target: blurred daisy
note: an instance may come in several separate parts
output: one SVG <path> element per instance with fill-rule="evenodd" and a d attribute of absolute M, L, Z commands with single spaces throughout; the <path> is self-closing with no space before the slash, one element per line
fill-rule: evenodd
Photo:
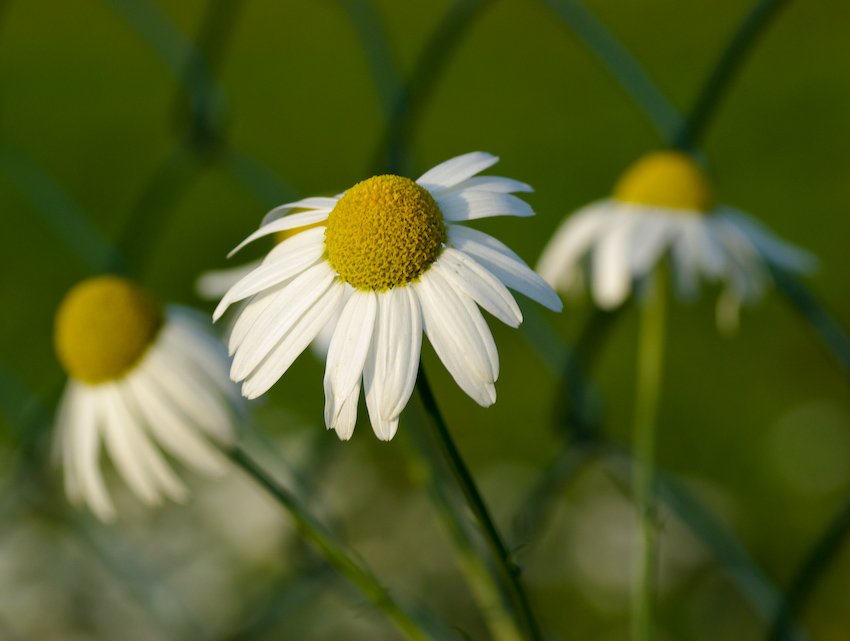
<path fill-rule="evenodd" d="M 351 438 L 362 384 L 372 427 L 381 440 L 391 440 L 397 429 L 399 416 L 412 394 L 417 374 L 423 330 L 458 385 L 482 407 L 494 403 L 499 364 L 495 343 L 478 305 L 510 326 L 518 327 L 523 317 L 507 286 L 550 308 L 560 311 L 561 303 L 554 291 L 512 251 L 489 235 L 454 223 L 500 215 L 533 216 L 532 207 L 510 193 L 532 191 L 528 185 L 503 177 L 475 175 L 496 163 L 499 158 L 477 151 L 450 160 L 426 172 L 416 181 L 393 175 L 376 176 L 357 184 L 340 196 L 309 198 L 279 207 L 268 214 L 260 228 L 233 251 L 262 236 L 327 220 L 326 225 L 302 232 L 272 248 L 262 264 L 227 292 L 213 315 L 217 319 L 232 303 L 251 298 L 235 322 L 230 339 L 230 353 L 235 354 L 230 378 L 243 382 L 242 393 L 252 399 L 264 393 L 277 381 L 338 309 L 342 310 L 329 347 L 324 380 L 326 425 L 342 439 Z"/>
<path fill-rule="evenodd" d="M 616 185 L 612 197 L 587 205 L 561 223 L 544 251 L 537 266 L 538 273 L 559 291 L 570 291 L 581 287 L 585 258 L 590 267 L 592 295 L 599 306 L 608 309 L 619 306 L 629 295 L 633 281 L 648 275 L 662 257 L 669 254 L 676 292 L 686 300 L 698 294 L 701 279 L 724 284 L 717 308 L 717 323 L 723 330 L 736 328 L 740 304 L 756 303 L 771 282 L 770 265 L 796 272 L 810 272 L 818 263 L 812 255 L 779 239 L 754 219 L 727 206 L 715 204 L 707 176 L 688 155 L 674 151 L 652 152 L 641 158 L 624 173 Z"/>
<path fill-rule="evenodd" d="M 188 496 L 187 488 L 174 473 L 156 443 L 171 456 L 201 472 L 216 475 L 225 470 L 225 459 L 207 437 L 226 447 L 234 438 L 234 415 L 244 403 L 227 376 L 228 358 L 203 316 L 183 307 L 170 306 L 163 312 L 148 294 L 126 279 L 113 276 L 98 276 L 84 281 L 70 290 L 60 305 L 55 322 L 55 345 L 57 357 L 70 377 L 57 412 L 57 445 L 64 463 L 66 492 L 74 504 L 86 503 L 98 517 L 106 522 L 115 518 L 115 511 L 99 468 L 101 439 L 117 470 L 136 495 L 148 505 L 159 505 L 164 497 L 183 502 Z"/>

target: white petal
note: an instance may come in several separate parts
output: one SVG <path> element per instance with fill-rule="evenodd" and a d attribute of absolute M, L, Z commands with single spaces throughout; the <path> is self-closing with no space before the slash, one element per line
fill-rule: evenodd
<path fill-rule="evenodd" d="M 675 231 L 675 226 L 669 215 L 653 214 L 642 215 L 637 221 L 631 244 L 630 270 L 634 277 L 640 277 L 646 275 L 652 270 L 667 248 Z"/>
<path fill-rule="evenodd" d="M 262 314 L 275 298 L 291 281 L 286 281 L 261 293 L 254 296 L 244 307 L 240 312 L 232 327 L 228 344 L 228 353 L 232 356 L 240 346 L 252 325 Z"/>
<path fill-rule="evenodd" d="M 699 260 L 697 246 L 699 242 L 698 236 L 699 232 L 698 227 L 703 223 L 699 220 L 684 219 L 677 227 L 677 233 L 670 250 L 674 268 L 674 285 L 679 296 L 685 300 L 693 299 L 699 290 Z"/>
<path fill-rule="evenodd" d="M 530 205 L 516 196 L 488 191 L 470 190 L 466 190 L 446 195 L 440 193 L 435 199 L 446 221 L 458 222 L 497 216 L 509 216 L 528 217 L 533 216 L 534 212 Z"/>
<path fill-rule="evenodd" d="M 266 214 L 262 221 L 263 226 L 286 215 L 294 209 L 325 210 L 329 212 L 335 207 L 339 197 L 309 197 L 297 201 L 279 206 L 273 209 Z"/>
<path fill-rule="evenodd" d="M 153 506 L 161 504 L 161 498 L 153 481 L 149 478 L 136 447 L 140 439 L 134 438 L 134 431 L 139 429 L 123 402 L 114 384 L 107 383 L 97 387 L 97 405 L 106 447 L 117 471 L 138 497 L 147 504 Z"/>
<path fill-rule="evenodd" d="M 401 286 L 378 294 L 378 313 L 370 351 L 363 372 L 363 385 L 371 422 L 376 435 L 382 440 L 391 440 L 398 426 L 398 417 L 407 404 L 414 389 L 419 364 L 422 334 L 422 313 L 412 286 Z"/>
<path fill-rule="evenodd" d="M 360 393 L 360 384 L 358 382 L 348 397 L 342 402 L 340 410 L 337 414 L 337 419 L 335 424 L 329 425 L 329 429 L 334 429 L 337 435 L 341 440 L 345 441 L 350 439 L 354 430 L 357 416 L 357 412 Z"/>
<path fill-rule="evenodd" d="M 436 166 L 425 173 L 416 180 L 418 184 L 432 192 L 447 188 L 475 175 L 498 162 L 499 158 L 484 152 L 472 152 L 451 159 Z"/>
<path fill-rule="evenodd" d="M 326 210 L 312 210 L 305 212 L 292 214 L 263 225 L 255 232 L 250 235 L 228 254 L 228 258 L 232 256 L 247 244 L 259 238 L 281 231 L 288 230 L 321 222 L 327 219 L 329 212 Z"/>
<path fill-rule="evenodd" d="M 522 321 L 522 314 L 515 300 L 503 283 L 469 256 L 458 250 L 448 247 L 441 252 L 438 261 L 442 269 L 441 273 L 458 289 L 464 292 L 483 308 L 500 320 L 511 327 L 518 327 Z"/>
<path fill-rule="evenodd" d="M 345 289 L 341 304 L 335 313 L 322 329 L 310 345 L 311 350 L 318 361 L 326 362 L 330 343 L 339 320 L 343 307 L 351 295 L 354 291 L 353 287 L 347 283 L 344 284 Z"/>
<path fill-rule="evenodd" d="M 439 192 L 441 197 L 452 193 L 469 189 L 486 191 L 498 193 L 505 193 L 521 192 L 530 193 L 535 190 L 528 184 L 509 178 L 498 176 L 474 176 L 463 181 L 451 187 Z"/>
<path fill-rule="evenodd" d="M 511 250 L 495 238 L 477 230 L 457 225 L 449 225 L 448 230 L 448 244 L 473 258 L 508 287 L 555 311 L 562 310 L 562 303 L 552 288 L 537 274 L 533 271 Z"/>
<path fill-rule="evenodd" d="M 470 309 L 463 301 L 465 295 L 456 293 L 438 272 L 432 268 L 425 272 L 414 288 L 421 304 L 424 330 L 438 355 L 461 389 L 482 406 L 486 407 L 495 402 L 496 394 L 494 385 L 498 372 L 494 370 L 491 355 L 492 348 L 485 343 L 488 336 L 483 335 L 477 322 L 470 314 Z M 483 324 L 483 319 L 472 301 L 467 299 Z"/>
<path fill-rule="evenodd" d="M 328 349 L 327 364 L 324 377 L 325 409 L 325 422 L 327 427 L 333 427 L 337 424 L 339 413 L 345 400 L 350 396 L 355 386 L 359 389 L 359 385 L 366 359 L 372 339 L 378 307 L 377 298 L 375 292 L 355 290 L 344 305 Z"/>
<path fill-rule="evenodd" d="M 73 421 L 75 404 L 76 399 L 74 394 L 75 386 L 71 380 L 65 387 L 57 407 L 55 435 L 52 448 L 54 457 L 58 456 L 63 462 L 64 478 L 66 493 L 70 501 L 76 505 L 80 504 L 82 497 L 76 467 L 72 462 L 74 443 L 74 425 Z"/>
<path fill-rule="evenodd" d="M 341 281 L 333 280 L 331 284 L 311 307 L 298 316 L 291 328 L 248 376 L 243 383 L 242 392 L 245 397 L 253 399 L 266 392 L 282 375 L 317 335 L 322 328 L 335 313 L 342 299 L 345 289 Z"/>
<path fill-rule="evenodd" d="M 185 375 L 180 366 L 180 361 L 174 359 L 173 355 L 162 349 L 156 343 L 147 353 L 141 367 L 149 380 L 154 380 L 173 405 L 179 408 L 192 422 L 195 426 L 222 444 L 227 445 L 233 442 L 235 438 L 232 419 L 225 404 L 220 397 L 200 380 Z"/>
<path fill-rule="evenodd" d="M 70 418 L 72 430 L 70 459 L 65 463 L 75 467 L 81 493 L 96 516 L 105 522 L 113 521 L 116 515 L 115 509 L 106 489 L 99 465 L 100 441 L 98 417 L 95 404 L 98 400 L 93 387 L 73 381 L 69 382 L 72 405 Z"/>
<path fill-rule="evenodd" d="M 186 464 L 206 474 L 215 475 L 221 474 L 226 467 L 223 455 L 208 441 L 188 418 L 159 387 L 157 382 L 143 377 L 130 377 L 127 383 L 136 399 L 139 408 L 151 433 L 165 450 Z"/>
<path fill-rule="evenodd" d="M 324 249 L 323 227 L 307 231 L 312 232 L 319 232 L 319 234 L 310 234 L 304 232 L 313 242 L 305 243 L 301 238 L 295 237 L 281 243 L 272 251 L 283 249 L 284 253 L 278 252 L 274 260 L 267 261 L 244 277 L 227 292 L 214 311 L 213 319 L 217 321 L 231 303 L 254 295 L 270 287 L 296 276 L 322 260 Z M 298 240 L 299 247 L 290 250 L 289 240 Z"/>
<path fill-rule="evenodd" d="M 619 305 L 624 301 L 631 289 L 632 275 L 629 264 L 630 245 L 637 216 L 624 215 L 617 218 L 616 225 L 612 224 L 608 229 L 606 234 L 598 242 L 592 256 L 592 289 L 596 302 L 601 308 L 610 309 Z"/>
<path fill-rule="evenodd" d="M 805 250 L 785 241 L 774 235 L 770 229 L 758 220 L 742 212 L 726 207 L 721 207 L 714 217 L 735 226 L 744 234 L 757 250 L 768 262 L 792 271 L 803 273 L 810 273 L 818 268 L 819 262 L 817 257 Z"/>
<path fill-rule="evenodd" d="M 250 328 L 235 355 L 231 369 L 231 378 L 235 381 L 240 381 L 246 378 L 294 325 L 299 322 L 300 318 L 328 289 L 335 280 L 336 275 L 327 262 L 323 261 L 299 275 L 277 295 Z"/>
<path fill-rule="evenodd" d="M 210 270 L 202 273 L 195 282 L 195 292 L 201 299 L 208 300 L 220 299 L 229 289 L 261 264 L 262 260 L 256 260 L 240 266 L 225 269 L 215 270 Z"/>

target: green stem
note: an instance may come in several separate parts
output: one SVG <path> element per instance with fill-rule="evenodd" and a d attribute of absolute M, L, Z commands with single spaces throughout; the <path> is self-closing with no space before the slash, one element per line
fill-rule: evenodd
<path fill-rule="evenodd" d="M 542 637 L 532 611 L 531 607 L 519 578 L 520 571 L 507 550 L 471 475 L 453 441 L 437 405 L 423 368 L 420 364 L 416 386 L 418 390 L 425 408 L 435 428 L 441 448 L 467 502 L 479 526 L 490 549 L 514 611 L 526 633 L 528 640 L 541 641 Z"/>
<path fill-rule="evenodd" d="M 692 151 L 704 133 L 721 100 L 758 38 L 788 0 L 757 0 L 730 40 L 704 85 L 701 93 L 689 115 L 686 122 L 674 138 L 673 145 L 680 149 Z"/>
<path fill-rule="evenodd" d="M 632 641 L 650 641 L 654 636 L 653 627 L 658 553 L 655 487 L 655 449 L 657 420 L 662 371 L 666 294 L 663 286 L 664 272 L 657 272 L 652 281 L 649 297 L 641 311 L 637 364 L 637 380 L 634 435 L 634 488 L 638 519 L 634 549 L 632 611 Z"/>
<path fill-rule="evenodd" d="M 322 524 L 313 517 L 288 490 L 281 485 L 244 451 L 237 446 L 226 451 L 230 459 L 272 495 L 288 512 L 294 521 L 300 534 L 312 544 L 336 570 L 345 576 L 408 637 L 415 641 L 435 641 L 438 637 L 434 635 L 392 599 L 388 592 L 369 571 L 353 560 L 349 553 L 335 540 Z"/>
<path fill-rule="evenodd" d="M 427 415 L 421 401 L 412 400 L 411 406 L 412 411 L 405 414 L 409 424 L 405 433 L 412 443 L 412 470 L 415 480 L 423 484 L 442 526 L 452 542 L 460 565 L 475 601 L 495 641 L 520 641 L 522 637 L 511 614 L 506 610 L 502 592 L 492 572 L 481 556 L 469 534 L 466 515 L 456 497 L 452 497 L 450 487 L 446 480 L 452 481 L 451 474 L 439 456 L 438 446 L 426 429 Z"/>

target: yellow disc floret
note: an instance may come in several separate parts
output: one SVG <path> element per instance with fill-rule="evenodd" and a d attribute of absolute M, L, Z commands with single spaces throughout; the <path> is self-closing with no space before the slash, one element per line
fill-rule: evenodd
<path fill-rule="evenodd" d="M 711 187 L 705 174 L 689 155 L 675 151 L 660 151 L 645 155 L 627 169 L 614 187 L 613 198 L 622 201 L 671 208 L 707 212 L 713 207 L 713 197 Z"/>
<path fill-rule="evenodd" d="M 138 363 L 155 338 L 163 322 L 162 310 L 147 293 L 131 282 L 123 278 L 107 275 L 90 278 L 74 286 L 65 296 L 56 314 L 54 331 L 55 347 L 59 361 L 71 377 L 90 384 L 96 384 L 121 377 Z"/>
<path fill-rule="evenodd" d="M 339 275 L 356 289 L 381 291 L 405 284 L 418 278 L 436 259 L 446 239 L 446 230 L 441 211 L 428 191 L 409 179 L 393 175 L 375 176 L 359 183 L 347 191 L 330 213 L 325 234 L 326 242 L 326 258 Z"/>

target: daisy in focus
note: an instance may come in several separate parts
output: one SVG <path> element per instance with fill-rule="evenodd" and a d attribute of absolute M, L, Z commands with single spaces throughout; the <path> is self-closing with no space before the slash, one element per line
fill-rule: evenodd
<path fill-rule="evenodd" d="M 619 179 L 611 197 L 588 205 L 565 220 L 557 230 L 543 252 L 537 266 L 537 272 L 558 291 L 573 291 L 581 287 L 585 265 L 589 265 L 591 293 L 598 306 L 607 309 L 618 307 L 629 296 L 634 281 L 648 275 L 664 255 L 669 255 L 674 285 L 681 299 L 691 299 L 699 292 L 700 279 L 723 284 L 717 307 L 717 323 L 722 330 L 735 330 L 740 306 L 757 302 L 771 281 L 769 265 L 799 273 L 808 273 L 816 267 L 817 261 L 812 255 L 776 237 L 760 223 L 743 213 L 715 202 L 708 178 L 690 156 L 674 150 L 648 153 L 631 166 Z"/>
<path fill-rule="evenodd" d="M 70 377 L 57 411 L 57 445 L 64 463 L 66 492 L 73 504 L 85 503 L 103 522 L 115 519 L 115 511 L 98 464 L 102 440 L 119 475 L 146 505 L 161 505 L 164 496 L 182 503 L 188 496 L 188 490 L 172 470 L 158 446 L 174 458 L 204 474 L 217 475 L 225 471 L 226 461 L 210 439 L 225 447 L 234 441 L 234 415 L 242 411 L 243 401 L 227 376 L 229 359 L 204 318 L 192 310 L 172 305 L 163 311 L 149 295 L 127 279 L 111 276 L 98 276 L 83 281 L 70 290 L 58 309 L 55 322 L 55 347 L 58 359 Z"/>
<path fill-rule="evenodd" d="M 344 440 L 352 436 L 362 386 L 372 428 L 380 440 L 390 440 L 397 431 L 399 416 L 412 394 L 417 375 L 423 331 L 460 388 L 484 408 L 495 402 L 499 365 L 497 349 L 479 306 L 513 328 L 522 323 L 521 313 L 508 287 L 558 312 L 562 306 L 555 292 L 510 249 L 487 234 L 456 223 L 498 215 L 532 216 L 532 208 L 511 193 L 532 191 L 528 185 L 508 178 L 476 175 L 496 163 L 499 158 L 477 151 L 444 162 L 414 181 L 395 175 L 376 176 L 361 182 L 339 196 L 309 198 L 271 210 L 260 228 L 233 251 L 262 236 L 326 221 L 323 225 L 300 233 L 274 247 L 260 265 L 227 292 L 214 313 L 215 320 L 233 303 L 249 299 L 233 325 L 229 347 L 234 358 L 230 378 L 242 382 L 242 394 L 252 399 L 266 392 L 283 374 L 337 311 L 341 309 L 329 346 L 324 379 L 326 426 Z"/>

